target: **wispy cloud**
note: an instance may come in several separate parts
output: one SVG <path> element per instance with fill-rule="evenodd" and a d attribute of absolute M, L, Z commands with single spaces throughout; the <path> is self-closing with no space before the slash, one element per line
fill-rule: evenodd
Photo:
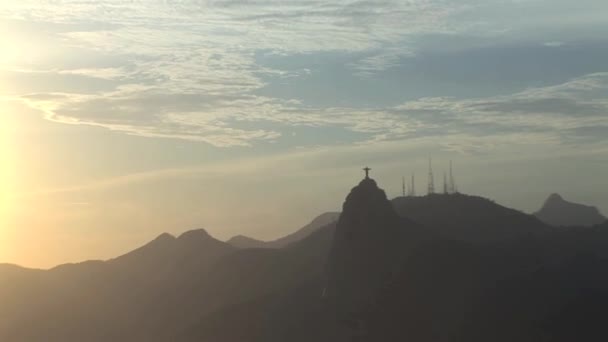
<path fill-rule="evenodd" d="M 134 135 L 199 141 L 220 147 L 248 146 L 289 139 L 292 127 L 335 127 L 353 133 L 359 143 L 411 139 L 424 135 L 467 134 L 471 137 L 497 135 L 520 130 L 533 134 L 551 131 L 558 136 L 583 132 L 577 128 L 606 125 L 606 75 L 598 73 L 553 86 L 532 88 L 510 95 L 468 99 L 430 97 L 404 103 L 400 106 L 316 106 L 293 99 L 262 96 L 255 93 L 267 85 L 269 75 L 278 76 L 273 82 L 308 76 L 310 72 L 260 65 L 256 58 L 261 53 L 282 55 L 309 54 L 313 60 L 316 53 L 342 53 L 358 56 L 347 64 L 354 76 L 365 78 L 390 70 L 418 53 L 419 38 L 431 35 L 499 36 L 510 30 L 507 24 L 487 23 L 489 4 L 476 1 L 414 0 L 410 1 L 339 1 L 330 3 L 310 0 L 278 1 L 149 1 L 64 1 L 57 3 L 30 0 L 14 4 L 0 4 L 0 19 L 21 27 L 24 34 L 34 36 L 45 29 L 46 42 L 62 51 L 63 58 L 28 62 L 15 60 L 3 64 L 5 77 L 20 81 L 0 90 L 44 112 L 46 119 L 69 124 L 94 125 Z M 530 5 L 515 1 L 493 0 L 494 5 L 512 9 Z M 545 40 L 538 43 L 553 47 L 562 46 L 560 41 Z M 69 52 L 85 57 L 76 62 Z M 483 15 L 473 20 L 475 13 Z M 349 87 L 345 83 L 334 87 Z"/>
<path fill-rule="evenodd" d="M 205 97 L 193 94 L 161 94 L 143 89 L 127 87 L 112 95 L 73 96 L 58 103 L 53 97 L 50 101 L 37 95 L 29 95 L 23 98 L 48 112 L 47 118 L 54 121 L 75 124 L 96 125 L 139 136 L 172 138 L 206 142 L 216 146 L 247 146 L 258 141 L 276 142 L 289 127 L 339 127 L 355 133 L 362 133 L 360 143 L 388 140 L 406 140 L 421 136 L 442 136 L 448 134 L 464 134 L 488 137 L 510 132 L 526 132 L 532 134 L 547 132 L 566 138 L 578 128 L 596 126 L 608 126 L 608 102 L 599 95 L 608 91 L 608 74 L 592 74 L 558 85 L 531 89 L 510 95 L 473 99 L 437 98 L 424 98 L 394 107 L 361 109 L 344 107 L 310 108 L 298 103 L 257 96 L 231 97 Z M 276 129 L 252 129 L 238 128 L 242 123 L 254 127 L 269 127 L 271 123 Z"/>
<path fill-rule="evenodd" d="M 562 84 L 551 86 L 528 89 L 522 92 L 506 96 L 500 96 L 477 99 L 429 98 L 408 102 L 396 108 L 402 113 L 419 117 L 430 116 L 436 118 L 437 123 L 444 120 L 448 123 L 445 128 L 449 126 L 457 127 L 459 122 L 462 129 L 468 129 L 480 128 L 479 134 L 485 132 L 490 134 L 507 130 L 516 130 L 524 132 L 550 132 L 560 135 L 567 135 L 572 129 L 591 126 L 608 126 L 608 103 L 602 95 L 608 92 L 608 73 L 597 73 L 574 79 Z"/>

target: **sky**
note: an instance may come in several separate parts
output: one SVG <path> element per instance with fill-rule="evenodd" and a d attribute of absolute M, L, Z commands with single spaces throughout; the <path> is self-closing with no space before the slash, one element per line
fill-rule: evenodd
<path fill-rule="evenodd" d="M 116 257 L 166 231 L 175 234 L 202 227 L 221 240 L 239 234 L 270 240 L 294 231 L 322 212 L 339 210 L 348 191 L 363 177 L 362 167 L 371 166 L 371 174 L 391 198 L 400 195 L 402 178 L 415 174 L 418 193 L 423 194 L 427 180 L 428 157 L 432 157 L 438 187 L 450 160 L 454 160 L 456 180 L 462 192 L 488 197 L 501 204 L 527 212 L 535 212 L 550 193 L 559 192 L 567 199 L 597 206 L 608 215 L 608 49 L 608 2 L 601 0 L 340 0 L 332 1 L 300 0 L 24 0 L 0 2 L 0 262 L 45 268 L 63 263 Z"/>

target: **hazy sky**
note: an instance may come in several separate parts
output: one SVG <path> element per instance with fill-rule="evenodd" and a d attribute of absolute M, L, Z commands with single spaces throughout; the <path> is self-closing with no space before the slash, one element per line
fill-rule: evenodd
<path fill-rule="evenodd" d="M 416 172 L 419 193 L 425 187 L 427 157 L 433 155 L 437 184 L 450 159 L 455 161 L 457 181 L 464 192 L 490 197 L 502 204 L 529 212 L 538 208 L 549 193 L 558 191 L 568 199 L 593 204 L 608 214 L 608 2 L 604 0 L 411 0 L 388 1 L 232 0 L 211 1 L 193 0 L 24 0 L 0 2 L 0 261 L 44 268 L 61 263 L 117 256 L 165 231 L 176 234 L 192 228 L 204 228 L 219 239 L 238 234 L 270 239 L 299 228 L 322 211 L 339 210 L 346 193 L 362 176 L 361 166 L 372 166 L 372 175 L 391 197 L 400 193 L 401 177 Z"/>

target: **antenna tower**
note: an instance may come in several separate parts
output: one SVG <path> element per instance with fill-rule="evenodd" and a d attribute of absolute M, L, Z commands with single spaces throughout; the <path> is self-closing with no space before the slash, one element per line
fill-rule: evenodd
<path fill-rule="evenodd" d="M 458 188 L 455 181 L 453 174 L 453 163 L 450 159 L 449 176 L 449 192 L 453 194 L 458 193 Z"/>
<path fill-rule="evenodd" d="M 429 158 L 429 163 L 428 186 L 427 193 L 430 195 L 435 193 L 434 178 L 432 167 L 432 160 L 433 159 Z"/>

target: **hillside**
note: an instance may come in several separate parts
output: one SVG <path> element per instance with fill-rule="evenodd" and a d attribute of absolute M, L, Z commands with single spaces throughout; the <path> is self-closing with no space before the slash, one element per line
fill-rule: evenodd
<path fill-rule="evenodd" d="M 444 238 L 473 242 L 486 242 L 497 241 L 525 236 L 546 233 L 552 229 L 535 217 L 516 210 L 504 207 L 490 200 L 481 197 L 462 194 L 435 194 L 418 197 L 399 197 L 391 200 L 396 211 L 400 216 L 408 218 L 426 227 L 435 234 Z"/>
<path fill-rule="evenodd" d="M 226 241 L 229 244 L 235 247 L 240 248 L 267 248 L 268 242 L 254 239 L 243 235 L 238 235 L 233 237 Z"/>
<path fill-rule="evenodd" d="M 242 235 L 235 236 L 228 240 L 227 243 L 238 248 L 282 248 L 299 241 L 307 237 L 314 232 L 321 228 L 337 221 L 341 213 L 332 212 L 328 212 L 320 215 L 303 227 L 283 237 L 270 241 L 263 241 L 255 239 Z"/>

